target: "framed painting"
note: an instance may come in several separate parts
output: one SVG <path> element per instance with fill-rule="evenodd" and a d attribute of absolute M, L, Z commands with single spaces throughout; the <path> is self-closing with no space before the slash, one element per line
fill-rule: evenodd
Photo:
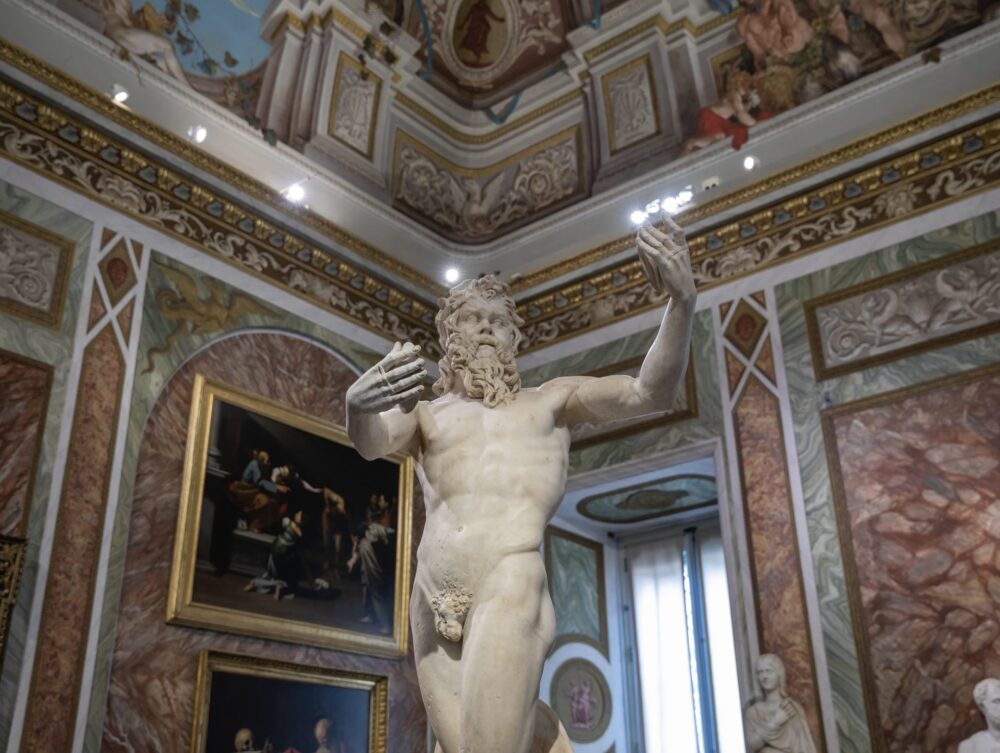
<path fill-rule="evenodd" d="M 652 414 L 635 419 L 624 419 L 608 422 L 598 426 L 585 426 L 575 429 L 572 434 L 572 449 L 577 450 L 591 445 L 605 442 L 657 427 L 661 427 L 697 416 L 697 395 L 694 371 L 694 358 L 692 353 L 689 359 L 683 386 L 679 392 L 675 406 L 672 410 Z M 596 377 L 621 374 L 634 377 L 638 376 L 645 354 L 587 373 L 586 375 Z"/>
<path fill-rule="evenodd" d="M 254 395 L 198 377 L 194 386 L 168 604 L 168 621 L 172 623 L 385 656 L 405 655 L 407 646 L 413 476 L 412 461 L 402 454 L 384 460 L 366 461 L 353 448 L 343 428 Z"/>
<path fill-rule="evenodd" d="M 191 753 L 211 753 L 215 751 L 249 751 L 255 753 L 285 753 L 292 751 L 327 753 L 387 753 L 388 681 L 386 677 L 336 669 L 310 666 L 204 650 L 200 656 L 195 703 Z"/>

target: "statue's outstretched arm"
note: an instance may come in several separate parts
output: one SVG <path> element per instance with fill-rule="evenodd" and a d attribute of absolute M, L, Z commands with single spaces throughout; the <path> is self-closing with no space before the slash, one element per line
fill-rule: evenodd
<path fill-rule="evenodd" d="M 691 268 L 689 252 L 682 230 L 666 216 L 667 232 L 663 232 L 646 223 L 637 234 L 638 254 L 650 283 L 657 292 L 670 297 L 661 325 L 636 378 L 622 375 L 580 380 L 576 389 L 567 404 L 567 420 L 571 423 L 595 423 L 667 410 L 673 407 L 687 367 L 696 298 L 696 290 Z"/>
<path fill-rule="evenodd" d="M 355 447 L 362 456 L 369 460 L 384 457 L 403 450 L 411 450 L 419 428 L 414 409 L 421 394 L 426 373 L 419 347 L 410 343 L 402 344 L 397 342 L 389 353 L 378 363 L 358 378 L 347 391 L 347 415 L 348 433 Z"/>

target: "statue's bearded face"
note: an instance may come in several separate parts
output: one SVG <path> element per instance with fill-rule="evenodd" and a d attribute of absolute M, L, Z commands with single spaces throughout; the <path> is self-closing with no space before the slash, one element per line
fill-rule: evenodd
<path fill-rule="evenodd" d="M 510 402 L 520 387 L 520 378 L 516 366 L 516 349 L 521 337 L 513 318 L 509 299 L 502 297 L 485 298 L 471 295 L 454 309 L 441 326 L 442 346 L 446 354 L 441 364 L 442 376 L 435 388 L 440 394 L 449 391 L 456 380 L 460 381 L 468 398 L 481 399 L 489 408 Z"/>

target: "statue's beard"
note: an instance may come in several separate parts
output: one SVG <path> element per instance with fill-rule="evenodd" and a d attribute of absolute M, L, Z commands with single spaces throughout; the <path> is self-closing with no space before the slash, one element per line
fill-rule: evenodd
<path fill-rule="evenodd" d="M 516 355 L 511 348 L 497 347 L 496 340 L 490 337 L 467 337 L 454 333 L 448 339 L 446 356 L 441 365 L 443 391 L 447 391 L 455 379 L 460 380 L 468 397 L 482 400 L 487 407 L 493 408 L 503 404 L 509 404 L 521 387 L 521 379 L 516 367 Z"/>

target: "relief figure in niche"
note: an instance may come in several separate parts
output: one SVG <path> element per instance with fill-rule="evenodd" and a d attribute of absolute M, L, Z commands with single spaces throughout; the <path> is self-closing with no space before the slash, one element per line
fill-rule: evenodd
<path fill-rule="evenodd" d="M 749 753 L 817 753 L 809 730 L 805 712 L 800 704 L 788 696 L 786 688 L 786 677 L 784 664 L 780 658 L 772 653 L 759 656 L 755 664 L 755 673 L 762 695 L 747 708 L 745 719 L 745 731 Z"/>
<path fill-rule="evenodd" d="M 762 109 L 753 76 L 744 70 L 733 69 L 728 77 L 726 92 L 723 97 L 711 105 L 700 110 L 698 114 L 696 136 L 686 141 L 680 153 L 681 157 L 731 136 L 732 147 L 737 150 L 749 139 L 748 129 L 760 121 L 773 117 L 772 113 Z"/>
<path fill-rule="evenodd" d="M 104 33 L 128 52 L 138 56 L 147 58 L 161 69 L 180 81 L 190 86 L 190 82 L 184 72 L 171 40 L 161 34 L 166 28 L 166 21 L 158 14 L 154 14 L 162 20 L 163 28 L 158 32 L 139 26 L 139 20 L 132 12 L 130 0 L 101 0 L 101 8 L 105 23 Z"/>
<path fill-rule="evenodd" d="M 638 232 L 638 254 L 654 292 L 670 299 L 657 335 L 636 376 L 559 377 L 537 388 L 523 389 L 515 360 L 522 322 L 506 285 L 492 275 L 458 284 L 442 302 L 436 321 L 443 351 L 434 402 L 419 401 L 425 371 L 418 346 L 397 343 L 388 355 L 353 384 L 347 394 L 348 431 L 358 452 L 370 459 L 405 450 L 414 456 L 427 511 L 414 582 L 410 616 L 420 691 L 441 753 L 567 753 L 572 750 L 566 731 L 538 695 L 542 667 L 555 634 L 555 617 L 540 551 L 544 530 L 564 493 L 572 428 L 672 409 L 687 366 L 695 299 L 689 253 L 681 229 L 666 218 L 666 233 L 647 224 Z"/>
<path fill-rule="evenodd" d="M 959 744 L 958 753 L 997 753 L 1000 749 L 1000 679 L 992 678 L 987 678 L 976 685 L 973 691 L 973 697 L 976 704 L 985 717 L 988 728 L 977 733 Z"/>

